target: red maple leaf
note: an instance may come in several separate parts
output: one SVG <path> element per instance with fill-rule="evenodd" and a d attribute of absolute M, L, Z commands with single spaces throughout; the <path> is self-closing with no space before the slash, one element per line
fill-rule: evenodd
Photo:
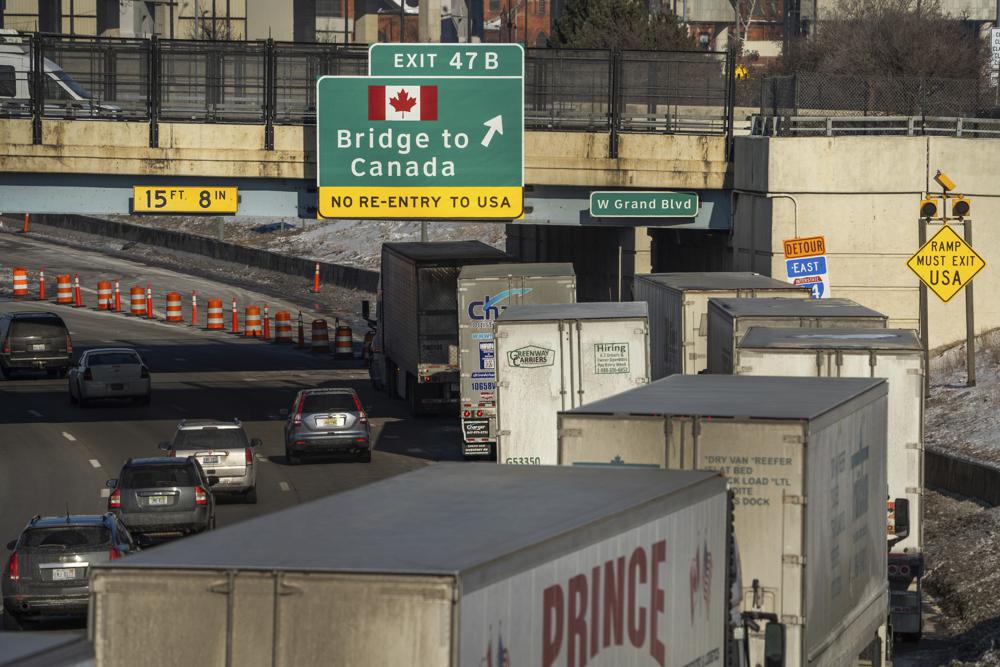
<path fill-rule="evenodd" d="M 389 99 L 389 103 L 397 112 L 404 113 L 411 110 L 415 106 L 417 101 L 416 98 L 410 97 L 405 89 L 399 91 L 395 97 Z"/>

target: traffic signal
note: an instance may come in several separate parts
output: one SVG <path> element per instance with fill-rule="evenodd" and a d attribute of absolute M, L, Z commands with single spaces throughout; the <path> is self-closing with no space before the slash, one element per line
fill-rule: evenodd
<path fill-rule="evenodd" d="M 962 195 L 948 196 L 949 208 L 952 216 L 961 218 L 968 217 L 970 214 L 971 208 L 970 201 Z"/>
<path fill-rule="evenodd" d="M 943 216 L 942 198 L 937 196 L 926 196 L 921 199 L 919 210 L 921 218 L 928 219 L 939 219 Z"/>

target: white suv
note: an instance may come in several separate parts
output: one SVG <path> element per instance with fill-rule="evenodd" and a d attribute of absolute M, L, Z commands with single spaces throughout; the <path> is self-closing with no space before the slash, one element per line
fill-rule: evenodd
<path fill-rule="evenodd" d="M 172 441 L 161 443 L 160 448 L 170 456 L 183 457 L 194 457 L 201 465 L 207 475 L 216 476 L 220 481 L 212 487 L 213 494 L 240 494 L 247 503 L 257 503 L 255 455 L 263 443 L 258 439 L 249 440 L 238 418 L 231 421 L 205 420 L 182 420 L 178 425 Z"/>

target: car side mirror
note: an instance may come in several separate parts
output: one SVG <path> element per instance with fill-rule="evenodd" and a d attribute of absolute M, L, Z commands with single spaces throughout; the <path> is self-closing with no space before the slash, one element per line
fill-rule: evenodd
<path fill-rule="evenodd" d="M 785 641 L 786 629 L 785 625 L 773 622 L 769 622 L 765 629 L 764 663 L 764 667 L 784 667 L 785 663 Z"/>
<path fill-rule="evenodd" d="M 170 449 L 170 443 L 166 441 L 162 441 L 164 442 L 160 442 L 158 446 L 159 450 L 164 451 L 169 451 Z"/>
<path fill-rule="evenodd" d="M 258 438 L 253 438 L 250 442 L 252 448 L 258 448 L 262 447 L 262 440 Z"/>
<path fill-rule="evenodd" d="M 111 478 L 106 481 L 106 487 L 110 489 L 112 489 L 116 488 L 118 484 L 118 480 L 115 478 Z"/>
<path fill-rule="evenodd" d="M 12 540 L 6 544 L 6 546 L 7 550 L 12 551 L 14 550 L 17 544 L 17 540 Z"/>
<path fill-rule="evenodd" d="M 209 486 L 214 486 L 220 483 L 220 479 L 219 476 L 211 475 L 207 477 Z"/>
<path fill-rule="evenodd" d="M 290 412 L 287 408 L 283 408 L 279 410 L 279 415 L 284 418 L 287 418 L 290 413 Z"/>

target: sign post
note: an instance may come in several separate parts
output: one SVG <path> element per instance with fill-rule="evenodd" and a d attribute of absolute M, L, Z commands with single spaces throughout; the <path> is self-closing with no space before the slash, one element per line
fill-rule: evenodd
<path fill-rule="evenodd" d="M 790 239 L 783 241 L 787 278 L 792 284 L 810 288 L 812 298 L 830 298 L 830 287 L 826 256 L 825 237 L 821 236 L 815 236 Z"/>

